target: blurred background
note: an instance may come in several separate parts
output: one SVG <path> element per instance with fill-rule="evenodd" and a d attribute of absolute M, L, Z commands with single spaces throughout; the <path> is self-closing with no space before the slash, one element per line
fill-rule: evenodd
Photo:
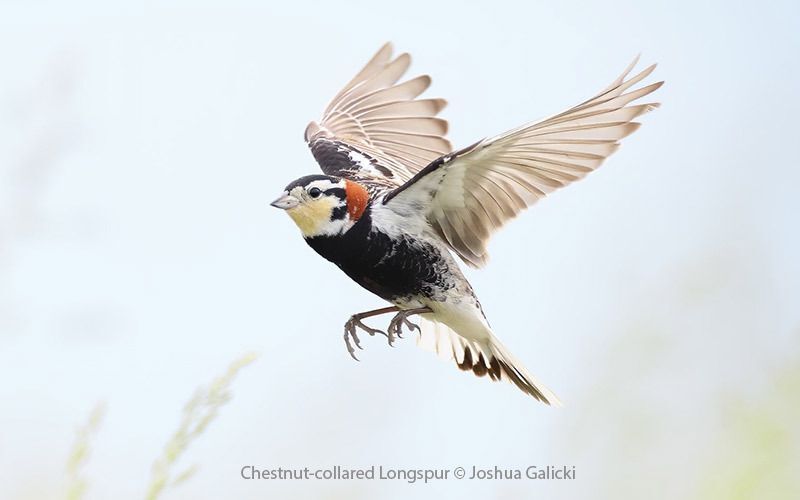
<path fill-rule="evenodd" d="M 795 2 L 602 2 L 461 2 L 448 5 L 413 0 L 382 6 L 374 2 L 293 3 L 176 1 L 113 5 L 106 2 L 0 2 L 0 498 L 144 498 L 158 473 L 152 466 L 164 452 L 176 460 L 175 472 L 197 465 L 193 475 L 158 498 L 452 498 L 800 498 L 800 212 L 797 116 L 800 112 L 800 9 Z M 452 143 L 457 147 L 565 109 L 604 88 L 641 51 L 643 64 L 660 63 L 654 77 L 668 82 L 656 95 L 663 108 L 643 117 L 644 125 L 598 173 L 542 202 L 493 238 L 492 261 L 483 272 L 467 272 L 499 337 L 566 403 L 563 409 L 546 408 L 511 387 L 464 374 L 406 340 L 391 350 L 381 338 L 366 338 L 360 364 L 347 357 L 341 327 L 350 314 L 383 305 L 306 247 L 290 218 L 267 205 L 290 180 L 318 170 L 302 139 L 303 127 L 386 40 L 415 57 L 410 74 L 430 73 L 435 79 L 428 96 L 447 97 Z M 575 481 L 451 481 L 420 484 L 383 481 L 244 481 L 239 468 L 366 466 L 374 464 L 400 468 L 575 465 Z M 182 435 L 185 402 L 225 372 L 231 362 L 252 351 L 261 356 L 225 383 L 233 398 L 208 397 L 211 423 L 195 436 Z M 176 432 L 191 443 L 176 456 L 168 450 Z"/>

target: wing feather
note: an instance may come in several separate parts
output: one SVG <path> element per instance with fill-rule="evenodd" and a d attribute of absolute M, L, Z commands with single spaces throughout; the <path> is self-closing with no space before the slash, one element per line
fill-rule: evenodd
<path fill-rule="evenodd" d="M 406 204 L 425 207 L 423 213 L 434 230 L 467 264 L 477 268 L 484 265 L 488 258 L 486 247 L 491 234 L 528 207 L 551 192 L 582 178 L 597 167 L 619 147 L 619 141 L 640 128 L 636 118 L 657 107 L 659 103 L 629 104 L 656 91 L 664 82 L 633 88 L 653 72 L 655 64 L 628 78 L 638 61 L 638 56 L 615 81 L 597 95 L 566 111 L 539 122 L 527 124 L 454 153 L 441 156 L 416 173 L 411 179 L 384 197 L 386 208 Z"/>
<path fill-rule="evenodd" d="M 445 137 L 448 129 L 447 121 L 436 116 L 447 105 L 444 99 L 417 99 L 431 85 L 431 78 L 426 74 L 398 83 L 412 62 L 409 54 L 403 53 L 392 60 L 392 45 L 387 43 L 370 60 L 366 65 L 333 99 L 327 107 L 319 123 L 311 122 L 306 129 L 305 138 L 312 150 L 321 149 L 317 143 L 321 141 L 361 153 L 366 153 L 391 174 L 377 180 L 400 185 L 436 158 L 453 150 L 450 143 Z M 340 162 L 335 165 L 320 164 L 324 172 L 331 174 L 347 174 L 365 177 L 380 175 L 380 170 L 361 171 L 360 164 L 345 165 Z M 318 161 L 331 155 L 315 155 Z"/>

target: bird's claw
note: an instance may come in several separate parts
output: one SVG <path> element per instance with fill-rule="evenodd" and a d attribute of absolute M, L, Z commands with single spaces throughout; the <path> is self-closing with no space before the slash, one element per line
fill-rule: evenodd
<path fill-rule="evenodd" d="M 378 333 L 388 337 L 388 334 L 381 330 L 372 328 L 362 322 L 360 317 L 358 315 L 354 315 L 346 322 L 344 329 L 344 340 L 349 354 L 354 360 L 359 361 L 355 354 L 355 350 L 351 343 L 351 339 L 357 348 L 363 350 L 360 344 L 360 341 L 355 330 L 360 329 L 372 336 Z"/>
<path fill-rule="evenodd" d="M 412 322 L 406 318 L 404 318 L 403 321 L 406 326 L 409 330 L 410 331 L 416 330 L 416 331 L 421 333 L 421 329 L 420 329 L 419 325 L 416 324 Z"/>
<path fill-rule="evenodd" d="M 411 331 L 416 330 L 421 331 L 419 326 L 407 319 L 409 315 L 415 314 L 415 312 L 405 311 L 400 311 L 392 319 L 387 330 L 388 334 L 387 337 L 389 345 L 392 346 L 396 338 L 403 338 L 402 332 L 403 324 Z"/>
<path fill-rule="evenodd" d="M 355 354 L 355 350 L 351 343 L 351 337 L 357 348 L 361 349 L 360 342 L 356 333 L 355 327 L 348 322 L 345 326 L 344 331 L 344 339 L 348 353 L 354 360 L 359 361 Z"/>

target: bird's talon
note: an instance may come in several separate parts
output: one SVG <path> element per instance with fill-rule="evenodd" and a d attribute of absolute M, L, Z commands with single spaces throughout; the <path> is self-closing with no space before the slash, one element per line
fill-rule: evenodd
<path fill-rule="evenodd" d="M 421 332 L 420 326 L 416 324 L 404 317 L 403 320 L 404 323 L 409 330 L 409 331 L 413 331 L 416 330 L 417 332 Z"/>
<path fill-rule="evenodd" d="M 421 313 L 430 312 L 430 309 L 424 308 L 403 311 L 399 311 L 391 320 L 386 331 L 369 327 L 361 321 L 362 318 L 376 315 L 376 313 L 391 312 L 399 310 L 395 307 L 351 316 L 345 325 L 345 333 L 344 338 L 348 351 L 353 358 L 358 361 L 352 343 L 359 349 L 363 349 L 360 344 L 360 341 L 356 332 L 359 328 L 371 336 L 379 333 L 385 336 L 389 345 L 394 348 L 396 340 L 403 338 L 403 325 L 410 331 L 421 331 L 420 327 L 416 324 L 408 320 L 408 316 Z"/>
<path fill-rule="evenodd" d="M 355 351 L 352 346 L 350 340 L 350 333 L 346 328 L 345 332 L 344 339 L 349 355 L 356 361 L 360 361 L 359 360 L 355 355 Z"/>
<path fill-rule="evenodd" d="M 348 351 L 352 357 L 358 361 L 354 354 L 355 350 L 352 346 L 351 341 L 353 342 L 358 349 L 363 350 L 360 341 L 356 332 L 359 329 L 367 333 L 368 335 L 373 336 L 377 333 L 390 337 L 387 333 L 381 330 L 370 327 L 362 322 L 360 317 L 358 315 L 354 315 L 349 319 L 345 325 L 345 341 Z"/>
<path fill-rule="evenodd" d="M 409 311 L 401 311 L 395 315 L 390 322 L 388 330 L 390 334 L 390 338 L 389 342 L 391 346 L 394 338 L 403 338 L 403 332 L 402 330 L 404 325 L 410 331 L 415 331 L 421 332 L 420 326 L 408 320 L 407 316 L 410 316 Z M 415 314 L 415 312 L 410 314 Z"/>
<path fill-rule="evenodd" d="M 355 350 L 352 346 L 353 342 L 358 349 L 363 350 L 360 344 L 360 341 L 356 333 L 355 326 L 352 321 L 348 321 L 345 325 L 344 332 L 344 340 L 349 354 L 354 360 L 359 361 L 355 354 Z"/>

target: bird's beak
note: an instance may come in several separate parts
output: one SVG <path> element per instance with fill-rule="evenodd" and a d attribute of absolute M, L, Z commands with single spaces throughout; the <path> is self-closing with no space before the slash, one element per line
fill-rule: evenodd
<path fill-rule="evenodd" d="M 295 207 L 299 205 L 300 201 L 296 198 L 287 192 L 283 192 L 285 193 L 280 197 L 271 203 L 271 206 L 282 209 L 287 210 Z"/>

